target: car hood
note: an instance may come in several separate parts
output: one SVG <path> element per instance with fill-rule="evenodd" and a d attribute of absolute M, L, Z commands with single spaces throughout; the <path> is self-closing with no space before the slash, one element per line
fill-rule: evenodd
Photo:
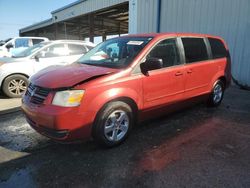
<path fill-rule="evenodd" d="M 70 65 L 64 66 L 56 65 L 58 66 L 52 66 L 42 70 L 37 73 L 30 78 L 31 83 L 38 86 L 53 89 L 58 88 L 71 87 L 79 83 L 81 83 L 92 78 L 95 78 L 104 75 L 110 74 L 116 72 L 120 71 L 116 69 L 115 69 L 100 67 L 75 63 Z"/>
<path fill-rule="evenodd" d="M 10 63 L 23 62 L 27 61 L 28 58 L 19 58 L 7 57 L 4 57 L 0 58 L 0 63 L 3 64 Z"/>

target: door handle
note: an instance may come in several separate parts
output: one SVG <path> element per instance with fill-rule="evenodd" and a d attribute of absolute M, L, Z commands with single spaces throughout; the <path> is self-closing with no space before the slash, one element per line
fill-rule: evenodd
<path fill-rule="evenodd" d="M 181 72 L 177 72 L 176 71 L 175 76 L 180 76 L 184 74 Z"/>
<path fill-rule="evenodd" d="M 193 73 L 192 72 L 191 68 L 190 70 L 187 70 L 188 75 L 189 74 Z"/>

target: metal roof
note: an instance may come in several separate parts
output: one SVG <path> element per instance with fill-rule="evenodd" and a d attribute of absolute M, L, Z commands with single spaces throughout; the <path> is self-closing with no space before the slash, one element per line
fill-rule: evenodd
<path fill-rule="evenodd" d="M 45 36 L 51 39 L 77 39 L 92 38 L 96 36 L 102 36 L 124 34 L 128 33 L 129 8 L 129 4 L 128 0 L 80 0 L 75 2 L 56 10 L 52 12 L 52 18 L 29 26 L 19 30 L 21 36 Z"/>
<path fill-rule="evenodd" d="M 78 18 L 81 16 L 83 16 L 93 12 L 100 11 L 108 7 L 111 7 L 126 2 L 128 2 L 128 0 L 101 0 L 103 1 L 97 0 L 79 0 L 77 1 L 72 3 L 51 12 L 52 16 L 52 18 L 31 25 L 20 29 L 19 32 L 22 33 L 31 31 L 37 29 L 46 27 L 55 23 L 57 23 L 67 21 L 70 19 Z M 111 14 L 114 11 L 117 15 L 117 10 L 111 10 Z M 116 17 L 115 19 L 118 21 L 123 21 Z M 128 16 L 124 15 L 127 16 L 124 20 L 128 20 Z M 122 16 L 123 12 L 120 12 L 121 16 Z"/>
<path fill-rule="evenodd" d="M 84 1 L 88 1 L 86 0 L 79 0 L 75 2 L 74 2 L 62 7 L 51 12 L 51 14 L 53 14 L 64 10 L 71 7 L 76 5 Z"/>
<path fill-rule="evenodd" d="M 53 19 L 51 18 L 46 20 L 45 20 L 31 25 L 23 28 L 18 31 L 22 32 L 26 32 L 30 30 L 38 29 L 39 28 L 48 26 L 53 24 Z"/>

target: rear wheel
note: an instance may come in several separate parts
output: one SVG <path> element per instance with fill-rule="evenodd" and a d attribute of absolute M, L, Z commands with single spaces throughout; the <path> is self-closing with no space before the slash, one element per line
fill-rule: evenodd
<path fill-rule="evenodd" d="M 222 101 L 224 94 L 224 83 L 220 80 L 218 80 L 214 85 L 212 92 L 208 100 L 208 103 L 207 103 L 209 107 L 216 107 L 220 105 Z"/>
<path fill-rule="evenodd" d="M 115 102 L 108 103 L 98 114 L 98 115 L 94 124 L 93 131 L 93 136 L 96 141 L 100 144 L 107 147 L 112 147 L 118 145 L 124 141 L 127 137 L 133 125 L 134 121 L 133 115 L 131 107 L 127 104 L 123 102 L 119 101 L 115 101 Z"/>
<path fill-rule="evenodd" d="M 4 80 L 2 89 L 4 94 L 9 97 L 14 98 L 20 98 L 25 92 L 27 88 L 28 84 L 28 78 L 22 75 L 16 74 L 17 75 L 12 75 L 8 77 Z"/>

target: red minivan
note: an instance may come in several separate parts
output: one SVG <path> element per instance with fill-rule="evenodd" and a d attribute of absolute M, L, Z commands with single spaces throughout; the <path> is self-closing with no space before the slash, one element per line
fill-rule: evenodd
<path fill-rule="evenodd" d="M 76 62 L 70 65 L 53 67 L 44 70 L 31 77 L 29 86 L 23 98 L 22 108 L 30 125 L 41 134 L 59 141 L 72 141 L 88 139 L 92 137 L 100 144 L 111 147 L 119 144 L 126 139 L 133 126 L 138 121 L 158 115 L 162 112 L 170 111 L 175 107 L 181 107 L 185 102 L 205 100 L 209 106 L 217 106 L 221 103 L 225 89 L 229 86 L 231 79 L 231 65 L 229 52 L 226 44 L 221 38 L 209 35 L 182 33 L 162 33 L 160 34 L 147 34 L 129 35 L 108 40 L 100 44 L 83 56 Z"/>

